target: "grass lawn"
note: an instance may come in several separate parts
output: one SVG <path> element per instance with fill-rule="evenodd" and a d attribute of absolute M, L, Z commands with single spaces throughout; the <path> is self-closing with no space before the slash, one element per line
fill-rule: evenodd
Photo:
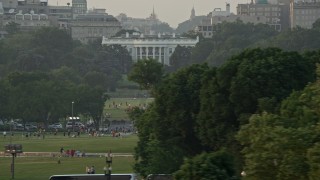
<path fill-rule="evenodd" d="M 108 113 L 111 115 L 110 118 L 111 119 L 121 120 L 122 119 L 126 120 L 129 119 L 129 118 L 126 112 L 126 109 L 137 106 L 140 107 L 148 106 L 149 103 L 153 102 L 154 99 L 152 98 L 112 98 L 108 100 L 107 100 L 105 105 L 104 114 Z"/>
<path fill-rule="evenodd" d="M 15 135 L 11 137 L 12 144 L 22 144 L 24 152 L 59 152 L 60 148 L 64 147 L 65 150 L 70 149 L 80 150 L 80 151 L 96 153 L 103 153 L 110 150 L 114 153 L 133 153 L 138 139 L 136 135 L 131 135 L 123 136 L 120 138 L 115 138 L 110 136 L 96 137 L 90 137 L 86 134 L 80 135 L 80 137 L 72 138 L 66 137 L 68 136 L 63 136 L 62 132 L 56 136 L 49 134 L 45 135 L 44 139 L 33 136 L 29 138 L 24 137 L 21 133 L 15 133 Z M 10 144 L 10 137 L 4 138 L 0 136 L 0 147 L 4 147 L 5 144 Z"/>
<path fill-rule="evenodd" d="M 44 138 L 32 136 L 27 138 L 20 132 L 14 132 L 14 136 L 10 136 L 8 131 L 6 139 L 0 136 L 0 147 L 4 148 L 5 144 L 22 144 L 23 150 L 25 152 L 57 152 L 57 154 L 62 146 L 64 150 L 73 149 L 88 153 L 105 153 L 110 150 L 114 153 L 134 153 L 134 149 L 139 138 L 135 135 L 128 135 L 121 138 L 114 138 L 110 136 L 96 137 L 90 137 L 86 134 L 79 135 L 81 137 L 71 138 L 64 136 L 60 131 L 56 137 L 48 132 L 47 132 Z M 20 180 L 42 180 L 49 179 L 50 175 L 61 174 L 72 174 L 85 173 L 85 167 L 94 165 L 97 173 L 103 173 L 103 167 L 106 166 L 105 159 L 104 157 L 88 157 L 80 158 L 76 157 L 72 158 L 66 157 L 61 157 L 61 164 L 58 164 L 58 157 L 18 157 L 15 160 L 15 179 Z M 125 120 L 129 119 L 125 110 L 130 107 L 139 106 L 141 107 L 146 106 L 154 100 L 151 98 L 112 98 L 107 100 L 104 112 L 111 114 L 110 120 Z M 134 159 L 132 156 L 124 157 L 115 156 L 113 159 L 112 168 L 112 173 L 133 173 L 133 167 Z M 9 155 L 9 157 L 0 156 L 0 180 L 4 180 L 11 179 L 10 166 L 12 159 Z"/>
<path fill-rule="evenodd" d="M 59 152 L 60 147 L 64 147 L 65 150 L 72 149 L 83 151 L 87 153 L 104 153 L 110 150 L 114 153 L 133 153 L 138 139 L 136 135 L 123 136 L 122 138 L 114 138 L 109 136 L 99 137 L 90 137 L 87 135 L 82 135 L 76 138 L 72 138 L 66 137 L 61 133 L 56 136 L 48 133 L 43 140 L 36 137 L 27 138 L 23 137 L 21 133 L 15 132 L 15 134 L 12 138 L 8 137 L 4 138 L 0 136 L 0 147 L 4 147 L 5 144 L 10 144 L 10 138 L 13 145 L 14 144 L 22 144 L 24 152 Z M 94 165 L 96 168 L 96 173 L 103 173 L 103 167 L 106 166 L 105 157 L 86 157 L 82 158 L 76 157 L 71 158 L 69 157 L 61 157 L 61 164 L 58 164 L 58 157 L 18 157 L 15 160 L 15 179 L 22 180 L 40 180 L 49 179 L 50 176 L 56 174 L 68 174 L 85 173 L 85 167 Z M 132 167 L 134 160 L 132 156 L 124 157 L 115 156 L 113 159 L 112 168 L 112 173 L 132 173 L 133 171 Z M 10 166 L 12 159 L 11 157 L 2 157 L 0 159 L 0 179 L 2 180 L 11 179 Z"/>
<path fill-rule="evenodd" d="M 50 175 L 65 174 L 85 174 L 86 166 L 90 166 L 94 165 L 97 174 L 101 174 L 105 172 L 103 172 L 103 167 L 106 166 L 105 159 L 104 157 L 95 157 L 73 158 L 65 157 L 61 158 L 61 164 L 58 164 L 58 158 L 56 157 L 49 158 L 45 157 L 16 157 L 15 160 L 15 171 L 14 175 L 16 180 L 44 180 L 49 179 Z M 132 167 L 134 161 L 133 157 L 114 157 L 112 164 L 112 173 L 132 173 L 133 171 Z M 0 180 L 7 180 L 11 179 L 10 165 L 13 158 L 7 157 L 0 157 Z"/>

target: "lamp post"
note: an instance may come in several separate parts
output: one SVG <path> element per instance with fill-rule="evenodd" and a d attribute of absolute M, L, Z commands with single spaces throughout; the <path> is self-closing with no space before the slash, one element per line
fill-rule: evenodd
<path fill-rule="evenodd" d="M 11 171 L 11 179 L 14 179 L 14 174 L 15 166 L 14 161 L 17 154 L 18 153 L 22 153 L 22 145 L 20 144 L 13 144 L 9 143 L 11 144 L 5 145 L 5 153 L 10 153 L 12 156 Z"/>
<path fill-rule="evenodd" d="M 74 132 L 74 120 L 73 109 L 74 101 L 72 101 L 72 109 L 71 116 L 72 114 L 71 118 L 72 120 L 72 124 L 73 134 Z"/>
<path fill-rule="evenodd" d="M 104 171 L 105 175 L 107 178 L 107 180 L 111 180 L 111 176 L 112 166 L 111 168 L 112 160 L 112 154 L 110 149 L 109 152 L 105 155 L 106 159 L 106 163 L 107 167 L 104 167 Z"/>

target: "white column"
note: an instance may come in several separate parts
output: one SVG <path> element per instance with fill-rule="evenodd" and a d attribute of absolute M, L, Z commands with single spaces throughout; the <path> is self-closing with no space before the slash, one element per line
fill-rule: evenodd
<path fill-rule="evenodd" d="M 149 47 L 147 45 L 146 50 L 146 59 L 148 59 Z"/>
<path fill-rule="evenodd" d="M 164 47 L 164 57 L 163 64 L 166 64 L 167 62 L 168 48 L 166 47 Z"/>
<path fill-rule="evenodd" d="M 137 48 L 138 47 L 133 47 L 135 50 L 135 59 L 133 60 L 137 60 L 138 59 Z"/>
<path fill-rule="evenodd" d="M 155 47 L 153 47 L 153 59 L 155 59 Z"/>
<path fill-rule="evenodd" d="M 139 49 L 140 47 L 140 58 L 138 59 L 142 59 L 142 47 L 140 45 Z"/>
<path fill-rule="evenodd" d="M 162 47 L 160 45 L 159 50 L 159 60 L 158 60 L 161 64 L 161 60 L 162 58 L 161 59 L 162 55 Z"/>

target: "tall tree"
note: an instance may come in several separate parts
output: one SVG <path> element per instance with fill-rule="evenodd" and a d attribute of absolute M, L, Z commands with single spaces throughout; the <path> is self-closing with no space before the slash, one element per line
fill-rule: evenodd
<path fill-rule="evenodd" d="M 260 111 L 266 111 L 257 108 L 261 107 L 271 107 L 266 105 L 260 107 L 261 99 L 264 99 L 264 102 L 272 103 L 273 107 L 272 112 L 277 111 L 277 105 L 294 90 L 301 90 L 309 81 L 314 81 L 315 73 L 315 66 L 311 60 L 293 52 L 284 52 L 279 49 L 269 48 L 267 49 L 257 49 L 247 50 L 232 58 L 225 64 L 210 74 L 204 82 L 201 92 L 201 109 L 197 120 L 199 136 L 203 144 L 207 145 L 216 150 L 227 145 L 235 145 L 233 135 L 241 124 L 246 124 L 251 114 Z"/>
<path fill-rule="evenodd" d="M 199 94 L 201 85 L 201 80 L 209 68 L 207 65 L 194 65 L 188 68 L 182 69 L 175 73 L 165 77 L 158 86 L 154 90 L 155 101 L 153 105 L 142 117 L 137 120 L 137 125 L 139 133 L 139 141 L 136 150 L 136 159 L 138 160 L 135 166 L 135 169 L 144 176 L 148 174 L 157 173 L 171 173 L 177 170 L 183 162 L 183 158 L 192 156 L 200 152 L 202 148 L 194 131 L 196 116 L 199 110 Z"/>
<path fill-rule="evenodd" d="M 244 168 L 249 179 L 316 179 L 320 176 L 318 169 L 320 164 L 319 160 L 319 156 L 316 152 L 319 148 L 318 140 L 320 136 L 319 129 L 319 113 L 320 100 L 319 87 L 319 77 L 317 81 L 308 85 L 301 91 L 294 91 L 289 97 L 282 101 L 280 112 L 276 114 L 263 113 L 255 115 L 251 117 L 248 124 L 242 126 L 240 130 L 237 134 L 237 138 L 243 146 L 242 154 L 244 154 L 245 162 Z"/>
<path fill-rule="evenodd" d="M 129 72 L 128 77 L 129 80 L 138 83 L 142 89 L 151 90 L 160 83 L 162 78 L 164 74 L 163 69 L 163 65 L 155 60 L 153 59 L 143 59 L 145 60 L 140 60 L 134 64 L 132 70 Z"/>
<path fill-rule="evenodd" d="M 170 61 L 171 69 L 173 69 L 175 71 L 179 69 L 180 68 L 185 67 L 189 65 L 191 65 L 191 47 L 186 47 L 180 46 L 178 45 L 175 49 L 174 53 L 170 56 Z"/>
<path fill-rule="evenodd" d="M 197 180 L 207 179 L 224 180 L 237 180 L 236 174 L 233 163 L 233 157 L 229 154 L 222 150 L 217 152 L 207 153 L 203 153 L 194 157 L 191 159 L 187 159 L 181 167 L 180 170 L 173 174 L 176 180 L 184 180 L 188 179 Z"/>

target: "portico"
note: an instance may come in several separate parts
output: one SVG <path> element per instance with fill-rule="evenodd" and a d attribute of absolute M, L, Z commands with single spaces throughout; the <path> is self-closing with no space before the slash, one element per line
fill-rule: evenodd
<path fill-rule="evenodd" d="M 150 59 L 148 58 L 157 59 L 161 63 L 166 65 L 170 65 L 169 60 L 175 49 L 178 45 L 188 47 L 194 47 L 199 41 L 198 37 L 194 39 L 182 37 L 177 37 L 175 34 L 171 35 L 160 35 L 162 34 L 154 35 L 150 35 L 146 36 L 142 34 L 134 34 L 130 35 L 127 33 L 125 37 L 117 37 L 109 38 L 103 37 L 102 41 L 102 45 L 113 45 L 117 44 L 120 45 L 125 46 L 134 61 L 141 59 Z"/>

